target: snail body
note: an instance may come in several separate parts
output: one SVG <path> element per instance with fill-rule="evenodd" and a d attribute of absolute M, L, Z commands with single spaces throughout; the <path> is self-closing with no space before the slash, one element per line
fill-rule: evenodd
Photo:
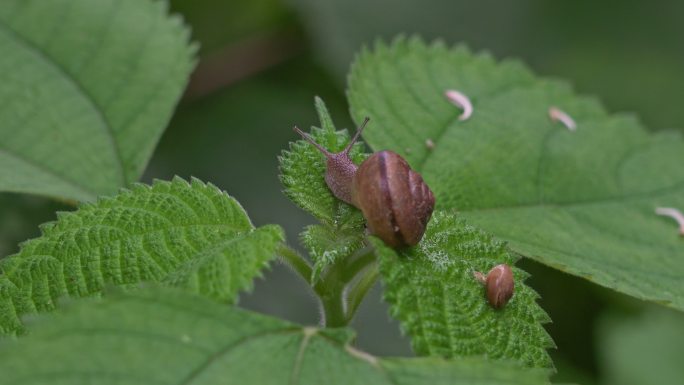
<path fill-rule="evenodd" d="M 435 199 L 432 192 L 419 174 L 412 170 L 404 158 L 392 151 L 380 151 L 373 154 L 357 167 L 349 157 L 349 152 L 361 133 L 368 121 L 367 117 L 346 148 L 340 153 L 330 153 L 295 126 L 295 130 L 327 157 L 327 168 L 325 178 L 327 185 L 336 197 L 360 209 L 364 216 L 371 234 L 376 235 L 391 247 L 400 247 L 416 245 L 421 239 L 434 208 Z"/>

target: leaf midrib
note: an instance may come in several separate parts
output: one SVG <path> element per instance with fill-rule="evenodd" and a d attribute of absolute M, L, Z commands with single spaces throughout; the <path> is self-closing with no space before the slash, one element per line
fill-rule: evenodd
<path fill-rule="evenodd" d="M 204 253 L 215 249 L 226 243 L 229 243 L 243 236 L 253 233 L 256 229 L 237 230 L 233 227 L 223 224 L 212 224 L 214 223 L 204 224 L 176 224 L 169 226 L 157 228 L 149 231 L 138 233 L 131 233 L 116 227 L 100 224 L 95 227 L 106 227 L 125 232 L 127 236 L 122 237 L 111 241 L 98 244 L 88 248 L 83 248 L 78 255 L 90 255 L 89 251 L 103 247 L 124 240 L 136 239 L 143 238 L 149 235 L 159 232 L 165 233 L 173 229 L 181 229 L 197 227 L 218 227 L 225 228 L 229 230 L 236 230 L 235 234 L 230 234 L 230 238 L 226 237 L 204 248 L 195 251 L 195 255 Z M 39 256 L 48 256 L 57 259 L 61 264 L 65 261 L 52 255 L 44 254 L 30 254 L 30 250 L 28 254 L 19 253 L 8 257 L 3 261 L 9 261 L 16 258 L 20 260 L 28 259 Z M 4 271 L 1 275 L 8 277 L 13 274 L 18 267 L 14 266 L 11 270 Z M 51 237 L 49 240 L 53 242 L 59 242 Z M 0 268 L 4 265 L 0 260 Z M 92 229 L 93 227 L 81 227 Z"/>
<path fill-rule="evenodd" d="M 94 98 L 88 91 L 84 85 L 53 57 L 49 56 L 48 54 L 26 38 L 19 32 L 6 23 L 4 20 L 0 19 L 0 33 L 4 32 L 10 38 L 42 60 L 44 64 L 52 68 L 66 79 L 81 94 L 83 98 L 89 102 L 93 110 L 101 122 L 108 140 L 109 140 L 114 153 L 117 173 L 121 178 L 118 185 L 126 184 L 127 178 L 123 163 L 121 152 L 112 127 L 110 122 L 106 118 L 104 112 Z M 61 177 L 61 175 L 53 171 L 52 173 Z M 68 182 L 73 183 L 72 181 L 67 180 Z M 44 165 L 43 168 L 47 169 Z"/>

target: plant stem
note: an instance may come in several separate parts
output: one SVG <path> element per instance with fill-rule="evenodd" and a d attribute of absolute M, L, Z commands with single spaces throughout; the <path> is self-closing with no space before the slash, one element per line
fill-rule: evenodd
<path fill-rule="evenodd" d="M 321 277 L 320 281 L 314 286 L 314 290 L 318 295 L 321 302 L 323 313 L 322 323 L 326 327 L 344 327 L 348 324 L 345 308 L 345 299 L 344 295 L 345 289 L 345 283 L 339 279 L 340 269 L 341 263 L 337 263 L 332 265 L 325 275 Z"/>
<path fill-rule="evenodd" d="M 324 323 L 326 327 L 339 327 L 346 326 L 352 319 L 359 305 L 376 280 L 378 275 L 377 267 L 374 263 L 376 259 L 373 248 L 367 248 L 344 259 L 330 266 L 326 272 L 315 286 L 314 291 L 319 295 L 323 311 Z M 359 274 L 364 274 L 356 282 L 350 291 L 348 287 Z"/>
<path fill-rule="evenodd" d="M 324 326 L 329 328 L 342 327 L 346 326 L 348 322 L 344 304 L 343 291 L 333 292 L 328 296 L 320 297 L 323 312 L 323 317 L 322 322 Z"/>
<path fill-rule="evenodd" d="M 341 275 L 341 279 L 345 282 L 351 282 L 359 273 L 376 260 L 374 249 L 369 247 L 364 249 L 360 253 L 356 253 L 346 259 Z"/>
<path fill-rule="evenodd" d="M 344 327 L 351 321 L 358 307 L 369 290 L 377 279 L 378 273 L 377 265 L 373 265 L 376 259 L 373 248 L 366 248 L 359 252 L 342 259 L 329 267 L 312 287 L 313 291 L 319 298 L 322 310 L 322 324 L 326 327 Z M 278 253 L 282 260 L 288 265 L 307 283 L 311 285 L 312 266 L 306 259 L 293 249 L 283 243 L 278 249 Z M 363 274 L 354 284 L 350 290 L 345 290 L 359 274 Z"/>
<path fill-rule="evenodd" d="M 278 249 L 278 253 L 281 257 L 283 261 L 293 269 L 306 283 L 310 283 L 312 272 L 312 268 L 308 261 L 303 257 L 296 251 L 285 244 L 281 244 Z"/>
<path fill-rule="evenodd" d="M 363 276 L 358 281 L 354 287 L 349 290 L 348 295 L 347 323 L 351 321 L 359 306 L 368 292 L 376 282 L 379 275 L 379 269 L 377 264 L 374 264 L 365 271 Z"/>

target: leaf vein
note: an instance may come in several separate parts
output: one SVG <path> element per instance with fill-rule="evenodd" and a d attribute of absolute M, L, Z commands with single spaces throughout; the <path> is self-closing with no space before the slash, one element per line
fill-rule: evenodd
<path fill-rule="evenodd" d="M 59 73 L 73 85 L 91 105 L 92 109 L 97 115 L 102 124 L 105 134 L 109 141 L 115 156 L 115 162 L 120 178 L 119 184 L 123 184 L 127 181 L 120 149 L 115 137 L 112 126 L 107 119 L 101 107 L 81 82 L 56 60 L 50 56 L 23 36 L 4 21 L 0 19 L 0 29 L 6 33 L 18 43 L 31 52 L 46 64 L 54 69 Z"/>

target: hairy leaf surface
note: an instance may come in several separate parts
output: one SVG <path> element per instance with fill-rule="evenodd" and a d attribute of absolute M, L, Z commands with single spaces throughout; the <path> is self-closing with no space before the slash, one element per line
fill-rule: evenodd
<path fill-rule="evenodd" d="M 684 208 L 684 141 L 675 133 L 649 134 L 635 118 L 627 115 L 609 115 L 596 100 L 575 95 L 565 83 L 537 78 L 519 62 L 506 60 L 498 63 L 486 54 L 474 54 L 463 47 L 449 48 L 439 42 L 429 46 L 417 39 L 399 39 L 390 46 L 379 43 L 373 51 L 363 50 L 351 70 L 349 98 L 355 120 L 370 116 L 376 122 L 364 135 L 372 148 L 390 148 L 405 156 L 411 165 L 419 171 L 434 191 L 439 209 L 456 209 L 467 221 L 508 242 L 513 251 L 556 268 L 641 299 L 653 301 L 684 310 L 684 245 L 673 220 L 654 215 L 657 206 Z M 443 93 L 449 89 L 459 90 L 471 98 L 475 112 L 468 121 L 457 120 L 461 110 L 447 101 Z M 552 105 L 566 112 L 577 122 L 577 131 L 571 131 L 549 118 L 548 110 Z M 433 150 L 424 145 L 428 138 L 436 144 Z"/>
<path fill-rule="evenodd" d="M 307 141 L 301 139 L 291 143 L 289 151 L 284 151 L 279 158 L 281 174 L 280 178 L 285 188 L 284 192 L 293 202 L 325 224 L 333 225 L 339 222 L 348 220 L 349 216 L 357 214 L 355 210 L 350 210 L 342 207 L 348 205 L 335 197 L 329 189 L 324 179 L 326 168 L 326 159 L 324 155 Z M 346 130 L 337 131 L 326 107 L 321 98 L 315 98 L 315 104 L 321 124 L 321 128 L 312 127 L 310 135 L 314 140 L 329 151 L 334 153 L 342 151 L 349 144 L 350 136 Z M 357 143 L 350 152 L 350 156 L 354 163 L 359 164 L 365 159 L 366 155 L 362 153 L 363 143 Z M 342 218 L 338 217 L 345 212 L 348 212 Z"/>
<path fill-rule="evenodd" d="M 301 327 L 284 321 L 230 307 L 188 293 L 157 289 L 108 296 L 102 301 L 80 303 L 69 307 L 58 315 L 32 325 L 30 336 L 0 345 L 0 368 L 5 383 L 30 385 L 55 384 L 165 384 L 265 384 L 431 384 L 546 384 L 547 371 L 523 369 L 513 365 L 476 359 L 451 362 L 436 358 L 406 359 L 381 359 L 356 350 L 349 345 L 350 332 L 343 330 L 325 330 L 309 327 Z"/>
<path fill-rule="evenodd" d="M 146 0 L 5 0 L 0 3 L 0 98 L 0 190 L 31 193 L 78 200 L 94 200 L 96 196 L 115 193 L 117 189 L 137 180 L 142 173 L 184 87 L 194 64 L 195 46 L 188 44 L 189 32 L 178 18 L 167 16 L 166 2 Z"/>
<path fill-rule="evenodd" d="M 507 250 L 505 244 L 455 218 L 452 214 L 439 211 L 433 215 L 423 239 L 419 245 L 402 251 L 395 251 L 376 239 L 375 243 L 380 263 L 380 271 L 385 288 L 384 295 L 389 304 L 392 315 L 400 320 L 403 330 L 411 336 L 412 346 L 417 354 L 448 357 L 483 356 L 493 359 L 518 360 L 529 366 L 542 367 L 551 367 L 552 363 L 545 349 L 553 346 L 553 342 L 541 325 L 550 319 L 536 302 L 538 295 L 523 283 L 528 274 L 512 266 L 516 260 Z M 515 279 L 515 292 L 509 303 L 499 310 L 491 307 L 486 299 L 484 286 L 473 277 L 475 270 L 485 274 L 493 267 L 503 262 L 512 267 Z"/>
<path fill-rule="evenodd" d="M 324 268 L 342 258 L 349 256 L 362 247 L 365 237 L 362 217 L 361 220 L 335 227 L 326 225 L 310 225 L 302 232 L 301 237 L 302 243 L 307 249 L 314 262 L 314 267 L 312 273 L 311 281 L 315 282 Z"/>
<path fill-rule="evenodd" d="M 23 332 L 21 315 L 52 310 L 60 296 L 79 297 L 98 295 L 107 284 L 132 288 L 145 281 L 161 282 L 191 290 L 225 302 L 234 302 L 239 290 L 250 289 L 253 279 L 274 255 L 276 246 L 283 238 L 282 230 L 276 226 L 253 227 L 243 209 L 235 200 L 212 185 L 207 185 L 195 179 L 190 183 L 176 177 L 172 182 L 157 181 L 152 186 L 137 185 L 112 198 L 101 198 L 96 203 L 84 204 L 76 212 L 60 213 L 57 221 L 42 226 L 42 236 L 22 244 L 20 252 L 0 261 L 0 334 L 14 334 Z"/>
<path fill-rule="evenodd" d="M 312 281 L 316 279 L 321 271 L 340 257 L 347 256 L 361 247 L 364 234 L 364 220 L 360 211 L 335 197 L 328 187 L 324 179 L 326 168 L 326 157 L 306 140 L 298 140 L 290 145 L 290 150 L 285 152 L 279 157 L 281 173 L 280 178 L 285 188 L 284 192 L 294 203 L 317 218 L 322 224 L 308 227 L 301 235 L 302 240 L 314 262 Z M 348 132 L 336 130 L 325 104 L 320 98 L 315 98 L 315 104 L 321 124 L 321 128 L 313 127 L 310 134 L 315 141 L 333 153 L 341 151 L 346 147 L 350 139 Z M 357 143 L 350 152 L 351 159 L 358 164 L 368 156 L 362 152 L 363 144 Z"/>

